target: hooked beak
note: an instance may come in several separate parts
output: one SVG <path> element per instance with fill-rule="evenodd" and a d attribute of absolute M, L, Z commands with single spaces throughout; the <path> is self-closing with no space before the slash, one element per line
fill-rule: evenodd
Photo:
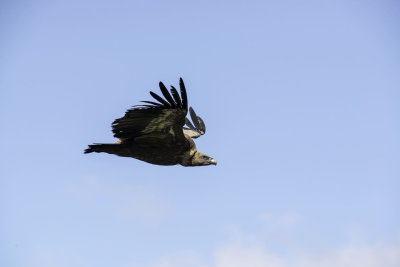
<path fill-rule="evenodd" d="M 217 161 L 215 159 L 211 159 L 210 163 L 214 165 L 217 165 Z"/>

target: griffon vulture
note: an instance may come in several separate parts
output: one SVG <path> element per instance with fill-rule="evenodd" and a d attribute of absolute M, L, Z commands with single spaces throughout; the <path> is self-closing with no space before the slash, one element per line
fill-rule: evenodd
<path fill-rule="evenodd" d="M 175 87 L 171 86 L 170 93 L 167 89 L 164 84 L 160 81 L 159 86 L 164 98 L 150 91 L 150 95 L 159 102 L 147 101 L 140 101 L 147 104 L 134 106 L 125 113 L 124 117 L 115 120 L 112 124 L 112 129 L 114 136 L 120 140 L 116 143 L 112 144 L 103 144 L 97 143 L 89 146 L 83 153 L 100 152 L 104 152 L 124 157 L 130 157 L 150 163 L 160 165 L 174 165 L 179 164 L 185 166 L 197 166 L 216 165 L 218 161 L 197 150 L 193 139 L 205 134 L 206 128 L 203 121 L 190 106 L 189 110 L 186 90 L 182 78 L 180 78 L 180 95 Z M 192 121 L 186 118 L 188 110 Z"/>

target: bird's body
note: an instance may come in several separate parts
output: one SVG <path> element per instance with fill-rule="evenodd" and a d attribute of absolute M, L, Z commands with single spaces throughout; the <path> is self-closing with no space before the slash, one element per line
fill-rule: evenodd
<path fill-rule="evenodd" d="M 185 166 L 203 166 L 212 164 L 216 165 L 216 161 L 204 154 L 197 151 L 196 146 L 192 138 L 197 138 L 205 133 L 205 125 L 202 119 L 198 117 L 192 108 L 188 109 L 188 105 L 185 86 L 182 79 L 180 79 L 181 96 L 173 86 L 171 90 L 172 96 L 160 81 L 160 87 L 165 99 L 152 92 L 149 93 L 159 102 L 143 101 L 147 105 L 135 106 L 126 112 L 125 116 L 114 121 L 112 125 L 114 137 L 119 138 L 119 142 L 112 144 L 94 144 L 89 146 L 84 153 L 99 152 L 103 152 L 113 154 L 124 157 L 130 157 L 153 164 L 160 165 L 174 165 L 179 164 Z M 190 110 L 190 114 L 193 124 L 185 117 Z"/>

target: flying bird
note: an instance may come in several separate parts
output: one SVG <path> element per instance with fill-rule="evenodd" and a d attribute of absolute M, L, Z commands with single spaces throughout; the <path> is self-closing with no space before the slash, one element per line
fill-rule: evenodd
<path fill-rule="evenodd" d="M 150 101 L 140 101 L 145 104 L 137 105 L 126 111 L 125 115 L 121 118 L 115 120 L 112 124 L 112 131 L 115 137 L 119 139 L 116 143 L 109 144 L 97 143 L 89 146 L 83 153 L 102 152 L 117 155 L 123 157 L 130 157 L 153 164 L 160 165 L 174 165 L 179 164 L 183 166 L 199 166 L 216 165 L 217 161 L 205 154 L 198 151 L 193 140 L 205 134 L 206 130 L 205 123 L 195 112 L 192 107 L 188 108 L 188 103 L 186 89 L 182 78 L 180 78 L 180 95 L 173 85 L 169 91 L 161 81 L 158 85 L 164 98 L 150 90 L 150 95 L 158 102 Z M 189 113 L 191 120 L 185 116 Z"/>

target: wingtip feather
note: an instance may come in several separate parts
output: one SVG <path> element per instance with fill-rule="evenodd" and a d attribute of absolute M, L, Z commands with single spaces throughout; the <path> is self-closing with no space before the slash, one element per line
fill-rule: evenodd
<path fill-rule="evenodd" d="M 186 91 L 185 85 L 182 78 L 180 77 L 179 81 L 180 89 L 181 93 L 182 105 L 185 110 L 187 110 L 188 106 L 187 92 Z"/>
<path fill-rule="evenodd" d="M 170 104 L 165 100 L 157 94 L 151 91 L 150 90 L 150 95 L 155 99 L 165 106 L 168 107 L 170 107 Z"/>
<path fill-rule="evenodd" d="M 172 97 L 170 93 L 164 84 L 160 81 L 159 84 L 160 89 L 162 93 L 166 99 L 169 103 L 171 107 L 176 107 L 176 104 Z"/>

